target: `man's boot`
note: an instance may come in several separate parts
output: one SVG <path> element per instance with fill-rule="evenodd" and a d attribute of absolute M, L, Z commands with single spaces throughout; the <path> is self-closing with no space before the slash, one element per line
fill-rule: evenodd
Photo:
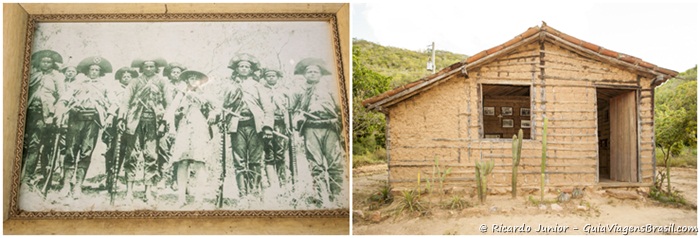
<path fill-rule="evenodd" d="M 87 168 L 77 168 L 76 171 L 76 176 L 75 174 L 76 181 L 73 188 L 73 197 L 77 199 L 82 197 L 83 193 L 82 192 L 82 185 L 85 178 Z"/>
<path fill-rule="evenodd" d="M 132 203 L 134 198 L 133 192 L 134 182 L 132 181 L 127 181 L 127 187 L 126 196 L 126 200 L 130 203 Z"/>
<path fill-rule="evenodd" d="M 146 202 L 149 204 L 155 204 L 155 198 L 153 194 L 153 189 L 155 185 L 145 185 L 145 194 Z"/>
<path fill-rule="evenodd" d="M 250 165 L 252 171 L 256 171 L 258 173 L 254 173 L 253 172 L 251 180 L 252 179 L 251 183 L 252 187 L 252 191 L 249 191 L 252 193 L 261 200 L 262 196 L 261 198 L 262 188 L 262 171 L 263 173 L 261 166 L 258 164 L 253 164 L 255 165 Z"/>
<path fill-rule="evenodd" d="M 71 186 L 70 188 L 71 181 L 73 178 L 74 172 L 74 168 L 65 168 L 63 171 L 63 178 L 62 176 L 63 185 L 59 193 L 60 198 L 61 197 L 68 197 L 70 194 Z"/>
<path fill-rule="evenodd" d="M 242 199 L 246 194 L 247 196 L 248 192 L 246 186 L 245 175 L 242 173 L 238 173 L 237 171 L 236 176 L 236 180 L 237 186 L 239 190 L 239 195 Z"/>

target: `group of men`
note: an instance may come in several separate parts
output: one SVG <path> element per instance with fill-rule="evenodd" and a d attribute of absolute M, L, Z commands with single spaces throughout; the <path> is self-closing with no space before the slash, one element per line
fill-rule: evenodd
<path fill-rule="evenodd" d="M 234 178 L 240 197 L 260 197 L 265 188 L 278 191 L 295 187 L 286 185 L 295 182 L 299 173 L 308 170 L 296 168 L 295 154 L 290 153 L 294 131 L 298 131 L 303 138 L 315 195 L 310 200 L 318 206 L 325 201 L 334 201 L 340 193 L 343 181 L 344 152 L 341 134 L 340 106 L 334 93 L 326 88 L 318 86 L 322 76 L 332 75 L 322 60 L 314 58 L 302 59 L 295 67 L 294 74 L 303 76 L 305 83 L 291 87 L 280 86 L 285 74 L 279 69 L 263 68 L 255 57 L 246 53 L 238 53 L 227 63 L 233 74 L 217 83 L 215 90 L 205 90 L 209 76 L 174 62 L 168 63 L 161 58 L 136 59 L 128 66 L 115 71 L 115 80 L 105 79 L 105 74 L 112 73 L 112 64 L 101 56 L 85 58 L 75 67 L 58 68 L 63 61 L 60 54 L 51 50 L 43 50 L 32 54 L 22 174 L 22 186 L 47 194 L 49 190 L 58 190 L 61 197 L 82 198 L 83 184 L 101 131 L 102 141 L 106 144 L 104 189 L 109 191 L 111 203 L 117 193 L 118 177 L 123 176 L 126 182 L 126 200 L 134 200 L 134 182 L 143 181 L 145 195 L 142 199 L 150 204 L 155 203 L 160 190 L 169 187 L 178 192 L 178 204 L 187 204 L 186 194 L 193 195 L 196 202 L 204 201 L 206 194 L 192 194 L 197 184 L 188 184 L 188 178 L 193 174 L 200 177 L 197 182 L 202 182 L 204 164 L 212 159 L 202 158 L 202 149 L 210 138 L 201 138 L 202 133 L 212 135 L 212 127 L 221 133 L 221 156 L 216 161 L 221 170 L 225 171 L 227 154 L 233 158 Z M 221 206 L 224 197 L 220 185 L 217 197 L 212 199 Z M 60 176 L 58 184 L 52 184 L 54 174 Z M 225 172 L 218 180 L 223 184 Z M 263 184 L 263 174 L 267 183 Z"/>

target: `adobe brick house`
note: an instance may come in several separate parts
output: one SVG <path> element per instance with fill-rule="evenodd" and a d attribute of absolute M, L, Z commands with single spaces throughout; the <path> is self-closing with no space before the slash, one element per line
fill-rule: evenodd
<path fill-rule="evenodd" d="M 510 188 L 512 157 L 512 137 L 522 127 L 525 137 L 519 174 L 518 187 L 539 187 L 542 142 L 541 137 L 544 117 L 548 118 L 546 185 L 552 187 L 595 186 L 599 185 L 650 186 L 655 175 L 654 110 L 653 106 L 654 88 L 670 78 L 676 76 L 677 72 L 654 65 L 635 57 L 613 51 L 568 35 L 544 24 L 531 28 L 507 42 L 476 54 L 439 72 L 364 101 L 365 108 L 382 112 L 386 115 L 387 127 L 386 141 L 389 169 L 389 183 L 396 189 L 415 189 L 418 173 L 424 179 L 430 177 L 435 158 L 453 170 L 445 181 L 446 186 L 466 188 L 475 187 L 474 165 L 477 160 L 495 160 L 495 167 L 489 179 L 489 186 Z"/>

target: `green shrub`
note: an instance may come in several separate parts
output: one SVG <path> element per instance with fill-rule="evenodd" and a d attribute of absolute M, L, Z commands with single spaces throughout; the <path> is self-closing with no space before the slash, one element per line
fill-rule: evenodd
<path fill-rule="evenodd" d="M 447 208 L 452 209 L 463 209 L 470 206 L 470 204 L 462 199 L 462 196 L 455 194 L 451 198 Z"/>
<path fill-rule="evenodd" d="M 353 158 L 353 168 L 359 167 L 362 166 L 374 164 L 385 163 L 387 162 L 386 151 L 384 148 L 380 148 L 368 153 L 357 155 L 358 154 L 353 155 L 352 160 Z"/>
<path fill-rule="evenodd" d="M 382 206 L 382 205 L 391 204 L 394 200 L 394 198 L 391 192 L 392 188 L 389 186 L 384 186 L 370 196 L 367 200 L 370 204 L 370 210 L 375 210 Z"/>
<path fill-rule="evenodd" d="M 409 190 L 411 191 L 403 191 L 402 194 L 403 196 L 400 204 L 400 208 L 399 213 L 404 211 L 405 210 L 412 212 L 422 211 L 424 210 L 424 206 L 422 204 L 420 200 L 420 193 L 413 190 Z"/>
<path fill-rule="evenodd" d="M 670 194 L 662 190 L 657 189 L 656 187 L 652 187 L 650 190 L 649 197 L 657 201 L 667 204 L 678 205 L 683 206 L 687 205 L 687 201 L 685 199 L 680 193 L 679 191 L 675 190 L 670 193 Z"/>

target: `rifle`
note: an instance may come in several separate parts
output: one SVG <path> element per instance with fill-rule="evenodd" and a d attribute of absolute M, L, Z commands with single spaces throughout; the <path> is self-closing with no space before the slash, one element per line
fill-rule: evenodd
<path fill-rule="evenodd" d="M 113 161 L 111 169 L 110 167 L 111 175 L 107 177 L 107 181 L 108 191 L 110 195 L 110 205 L 114 205 L 114 200 L 116 192 L 116 185 L 118 181 L 118 176 L 121 165 L 122 160 L 121 159 L 120 152 L 122 132 L 119 128 L 119 120 L 115 120 L 118 121 L 112 126 L 116 127 L 115 134 L 116 134 L 114 140 L 115 140 L 112 144 L 114 147 L 113 152 Z"/>
<path fill-rule="evenodd" d="M 216 202 L 218 208 L 222 208 L 224 199 L 223 194 L 223 190 L 226 173 L 226 150 L 227 150 L 225 141 L 226 141 L 227 130 L 225 120 L 222 119 L 220 122 L 221 140 L 220 139 L 221 149 L 221 160 L 222 170 L 220 176 L 217 198 Z"/>
<path fill-rule="evenodd" d="M 51 158 L 52 158 L 51 167 L 49 171 L 48 172 L 47 178 L 43 187 L 42 192 L 44 198 L 46 198 L 48 190 L 50 189 L 53 173 L 55 169 L 57 162 L 59 154 L 59 148 L 58 148 L 60 137 L 60 131 L 55 134 L 56 135 L 53 147 L 53 152 Z"/>
<path fill-rule="evenodd" d="M 294 186 L 296 182 L 297 166 L 296 156 L 295 151 L 295 143 L 292 142 L 295 137 L 293 130 L 292 121 L 292 117 L 288 116 L 289 121 L 287 122 L 291 133 L 290 134 L 290 138 L 288 141 L 288 147 L 289 159 L 290 179 L 292 183 L 293 187 L 292 189 L 294 190 Z"/>

